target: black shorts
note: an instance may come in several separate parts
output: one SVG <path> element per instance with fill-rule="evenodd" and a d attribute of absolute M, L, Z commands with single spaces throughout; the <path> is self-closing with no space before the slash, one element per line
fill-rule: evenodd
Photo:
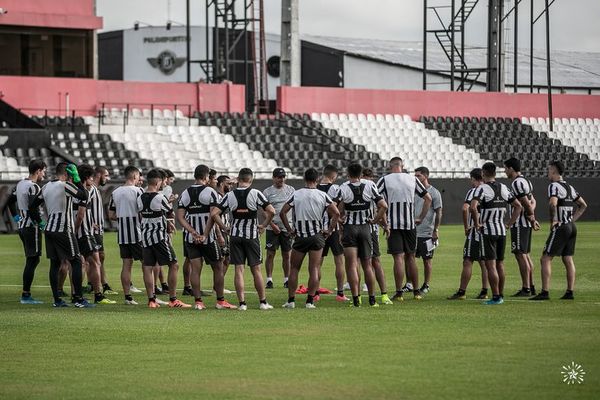
<path fill-rule="evenodd" d="M 553 256 L 572 256 L 575 254 L 575 250 L 577 234 L 577 230 L 574 222 L 559 225 L 551 230 L 542 254 Z"/>
<path fill-rule="evenodd" d="M 281 231 L 279 234 L 275 234 L 272 230 L 266 230 L 266 250 L 271 251 L 276 251 L 280 246 L 282 252 L 287 252 L 291 251 L 292 247 L 293 240 L 290 235 L 286 232 Z"/>
<path fill-rule="evenodd" d="M 392 229 L 388 238 L 388 253 L 393 255 L 400 254 L 404 253 L 411 254 L 416 252 L 417 244 L 416 229 L 406 230 L 396 229 Z"/>
<path fill-rule="evenodd" d="M 84 236 L 78 239 L 78 244 L 80 252 L 84 257 L 87 257 L 98 251 L 98 247 L 96 242 L 94 236 Z"/>
<path fill-rule="evenodd" d="M 100 252 L 104 252 L 104 247 L 103 234 L 94 234 L 94 237 L 98 251 Z"/>
<path fill-rule="evenodd" d="M 358 250 L 358 258 L 363 259 L 372 258 L 373 250 L 373 246 L 371 232 L 371 226 L 366 224 L 362 225 L 352 225 L 346 224 L 343 229 L 342 244 L 344 248 L 351 248 L 356 247 Z"/>
<path fill-rule="evenodd" d="M 331 235 L 326 238 L 325 245 L 323 249 L 322 257 L 326 257 L 328 255 L 330 248 L 333 256 L 338 256 L 343 254 L 343 247 L 340 241 L 339 229 L 331 233 Z"/>
<path fill-rule="evenodd" d="M 120 259 L 128 259 L 143 260 L 142 247 L 141 243 L 135 243 L 133 244 L 119 244 L 120 254 Z"/>
<path fill-rule="evenodd" d="M 187 257 L 191 260 L 200 258 L 204 259 L 206 263 L 212 264 L 218 262 L 222 258 L 220 252 L 220 246 L 216 242 L 212 242 L 208 244 L 186 243 L 188 242 L 184 243 L 184 247 L 187 251 Z"/>
<path fill-rule="evenodd" d="M 259 238 L 249 239 L 238 237 L 231 237 L 230 244 L 230 264 L 235 265 L 246 265 L 253 267 L 262 264 L 262 257 Z"/>
<path fill-rule="evenodd" d="M 166 240 L 156 244 L 147 247 L 143 247 L 142 253 L 143 255 L 143 266 L 153 266 L 157 265 L 162 266 L 169 266 L 177 261 L 175 253 L 173 248 Z"/>
<path fill-rule="evenodd" d="M 372 230 L 371 234 L 372 238 L 372 248 L 373 248 L 372 252 L 372 256 L 373 258 L 380 257 L 381 253 L 380 254 L 379 236 L 378 232 L 373 232 Z"/>
<path fill-rule="evenodd" d="M 503 261 L 504 259 L 506 243 L 506 236 L 500 235 L 488 235 L 482 234 L 482 260 L 490 260 Z"/>
<path fill-rule="evenodd" d="M 183 244 L 182 248 L 183 246 L 183 252 L 184 258 L 189 258 L 188 254 L 188 250 L 187 247 L 188 243 L 184 240 Z"/>
<path fill-rule="evenodd" d="M 417 242 L 416 257 L 422 258 L 423 260 L 427 260 L 432 259 L 434 254 L 434 250 L 433 249 L 429 251 L 427 249 L 427 241 L 432 240 L 432 238 L 430 237 L 417 237 Z"/>
<path fill-rule="evenodd" d="M 531 252 L 531 247 L 532 227 L 512 227 L 510 231 L 511 231 L 511 249 L 512 253 L 517 254 L 527 254 Z"/>
<path fill-rule="evenodd" d="M 19 236 L 23 244 L 24 252 L 26 257 L 41 257 L 41 252 L 42 238 L 40 229 L 36 226 L 32 226 L 28 227 L 25 227 L 19 230 Z"/>
<path fill-rule="evenodd" d="M 71 260 L 80 257 L 77 239 L 74 233 L 56 232 L 45 232 L 46 240 L 46 250 L 47 258 L 52 259 L 57 259 L 62 261 Z"/>
<path fill-rule="evenodd" d="M 482 256 L 481 251 L 482 238 L 480 233 L 474 230 L 472 230 L 466 238 L 465 243 L 463 249 L 463 259 L 469 259 L 472 261 L 480 261 Z"/>
<path fill-rule="evenodd" d="M 296 237 L 293 243 L 293 249 L 298 252 L 306 254 L 310 251 L 315 251 L 322 250 L 325 245 L 325 240 L 324 236 L 320 233 L 309 237 L 302 238 L 304 237 Z"/>

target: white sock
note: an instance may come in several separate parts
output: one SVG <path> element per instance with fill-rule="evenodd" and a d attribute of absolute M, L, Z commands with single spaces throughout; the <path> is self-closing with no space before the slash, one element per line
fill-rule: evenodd
<path fill-rule="evenodd" d="M 267 277 L 267 282 L 272 282 L 273 281 L 272 277 Z"/>

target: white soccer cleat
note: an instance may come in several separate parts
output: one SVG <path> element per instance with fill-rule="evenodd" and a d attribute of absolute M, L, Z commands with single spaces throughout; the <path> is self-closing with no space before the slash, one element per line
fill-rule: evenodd
<path fill-rule="evenodd" d="M 273 306 L 267 303 L 261 303 L 259 307 L 261 311 L 262 310 L 268 310 L 273 309 Z"/>
<path fill-rule="evenodd" d="M 138 304 L 135 300 L 131 299 L 133 300 L 125 300 L 125 305 L 138 305 Z"/>
<path fill-rule="evenodd" d="M 130 292 L 133 293 L 142 293 L 142 290 L 139 289 L 132 285 L 131 287 L 130 285 Z"/>
<path fill-rule="evenodd" d="M 316 309 L 317 307 L 312 303 L 306 303 L 305 306 L 306 309 Z"/>
<path fill-rule="evenodd" d="M 343 290 L 349 290 L 351 289 L 349 284 L 347 281 L 343 286 Z"/>
<path fill-rule="evenodd" d="M 247 309 L 247 305 L 245 304 L 241 305 L 238 308 L 239 311 L 246 311 Z"/>
<path fill-rule="evenodd" d="M 163 306 L 168 306 L 169 304 L 169 303 L 158 298 L 157 299 L 156 297 L 155 302 L 158 304 L 162 306 L 165 305 Z"/>
<path fill-rule="evenodd" d="M 223 289 L 223 293 L 226 294 L 230 294 L 234 293 L 232 291 L 227 289 Z"/>
<path fill-rule="evenodd" d="M 364 283 L 363 282 L 362 291 L 363 292 L 368 292 L 368 289 L 366 284 Z"/>
<path fill-rule="evenodd" d="M 282 308 L 290 309 L 294 309 L 295 307 L 295 302 L 286 302 L 286 303 L 282 305 Z"/>

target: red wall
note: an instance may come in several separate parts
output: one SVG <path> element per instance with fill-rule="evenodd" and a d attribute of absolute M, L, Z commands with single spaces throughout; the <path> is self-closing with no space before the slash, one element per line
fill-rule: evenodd
<path fill-rule="evenodd" d="M 8 12 L 0 16 L 0 25 L 31 26 L 60 28 L 81 29 L 98 29 L 102 28 L 103 24 L 102 18 L 95 16 L 93 0 L 1 0 L 0 6 Z"/>
<path fill-rule="evenodd" d="M 526 116 L 547 117 L 548 113 L 547 95 L 541 94 L 478 93 L 472 92 L 408 91 L 351 89 L 308 87 L 279 87 L 278 92 L 278 109 L 290 113 L 307 113 L 316 112 L 339 113 L 406 114 L 417 120 L 421 115 L 464 116 L 492 116 L 521 117 Z M 581 95 L 555 94 L 553 98 L 553 116 L 558 117 L 577 117 L 600 118 L 600 96 L 592 95 Z"/>
<path fill-rule="evenodd" d="M 66 106 L 65 94 L 69 93 L 70 110 L 76 110 L 77 115 L 93 115 L 104 103 L 107 108 L 123 108 L 128 104 L 133 108 L 150 108 L 150 103 L 160 108 L 172 108 L 177 104 L 186 115 L 189 103 L 193 110 L 243 112 L 245 107 L 245 92 L 243 86 L 222 84 L 217 85 L 190 83 L 161 83 L 118 81 L 105 81 L 89 79 L 30 77 L 0 76 L 0 97 L 5 101 L 29 114 L 43 114 L 46 109 L 52 114 L 64 114 Z"/>

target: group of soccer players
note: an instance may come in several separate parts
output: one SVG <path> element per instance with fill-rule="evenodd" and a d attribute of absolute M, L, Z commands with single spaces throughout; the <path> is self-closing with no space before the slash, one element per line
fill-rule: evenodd
<path fill-rule="evenodd" d="M 419 166 L 412 175 L 406 172 L 401 158 L 395 157 L 389 161 L 389 173 L 376 180 L 371 170 L 353 162 L 347 168 L 347 181 L 337 186 L 338 170 L 330 164 L 321 172 L 309 167 L 304 174 L 305 187 L 295 189 L 285 183 L 285 170 L 277 167 L 273 172 L 273 185 L 262 192 L 252 187 L 253 171 L 243 167 L 235 180 L 199 164 L 193 173 L 195 181 L 178 196 L 172 191 L 173 173 L 160 169 L 150 170 L 145 176 L 146 188 L 140 170 L 132 166 L 125 168 L 125 183 L 112 192 L 108 207 L 108 218 L 117 221 L 117 240 L 122 261 L 121 280 L 126 305 L 138 305 L 131 293 L 140 293 L 132 284 L 132 268 L 135 261 L 141 261 L 148 307 L 206 308 L 202 297 L 201 278 L 204 261 L 211 266 L 217 309 L 247 309 L 244 282 L 245 265 L 250 267 L 261 310 L 273 309 L 266 299 L 266 290 L 274 287 L 272 276 L 276 251 L 280 248 L 288 299 L 282 307 L 296 308 L 296 293 L 307 293 L 305 308 L 315 308 L 321 294 L 329 292 L 320 286 L 322 264 L 329 251 L 333 254 L 337 286 L 336 300 L 357 307 L 361 306 L 361 279 L 368 294 L 368 306 L 404 301 L 404 293 L 411 292 L 417 301 L 430 291 L 433 251 L 438 245 L 442 208 L 441 193 L 429 183 L 429 169 Z M 560 255 L 567 270 L 567 290 L 562 299 L 574 299 L 575 266 L 573 260 L 577 232 L 574 223 L 585 211 L 586 203 L 573 187 L 563 181 L 564 165 L 557 160 L 548 165 L 551 230 L 541 258 L 542 290 L 537 294 L 533 282 L 533 263 L 530 256 L 532 230 L 540 229 L 535 217 L 536 203 L 531 182 L 522 175 L 520 161 L 512 158 L 504 163 L 507 176 L 512 180 L 510 188 L 495 180 L 496 165 L 488 162 L 470 172 L 471 189 L 467 193 L 462 212 L 466 240 L 463 253 L 463 268 L 458 291 L 447 299 L 465 300 L 474 262 L 479 262 L 482 270 L 482 289 L 477 297 L 489 305 L 503 304 L 505 275 L 504 266 L 507 226 L 511 233 L 511 248 L 519 266 L 523 286 L 514 296 L 542 300 L 548 299 L 552 258 Z M 11 200 L 26 256 L 21 304 L 39 304 L 31 295 L 31 286 L 41 255 L 42 230 L 45 237 L 47 257 L 50 261 L 49 278 L 55 307 L 68 307 L 62 285 L 68 275 L 71 281 L 71 303 L 79 308 L 116 303 L 105 294 L 116 294 L 107 282 L 104 267 L 104 208 L 99 188 L 110 180 L 107 168 L 63 163 L 56 165 L 55 178 L 40 188 L 39 184 L 46 176 L 46 166 L 42 160 L 33 160 L 29 166 L 30 176 L 17 184 Z M 178 262 L 172 243 L 176 219 L 183 229 L 183 262 L 184 294 L 193 296 L 194 304 L 188 304 L 177 298 Z M 390 299 L 387 292 L 379 245 L 380 228 L 386 234 L 388 254 L 392 255 L 395 293 Z M 229 264 L 234 265 L 234 283 L 239 305 L 234 305 L 225 300 L 225 275 Z M 266 230 L 267 280 L 263 281 L 260 237 Z M 307 255 L 309 277 L 307 287 L 298 283 L 298 274 Z M 83 272 L 95 297 L 93 304 L 83 297 Z M 416 256 L 424 260 L 424 282 L 420 287 Z M 169 295 L 169 302 L 161 301 L 156 294 Z M 352 297 L 346 298 L 344 286 L 349 287 Z M 381 295 L 379 304 L 376 299 L 376 284 Z M 168 267 L 166 283 L 161 268 Z"/>

